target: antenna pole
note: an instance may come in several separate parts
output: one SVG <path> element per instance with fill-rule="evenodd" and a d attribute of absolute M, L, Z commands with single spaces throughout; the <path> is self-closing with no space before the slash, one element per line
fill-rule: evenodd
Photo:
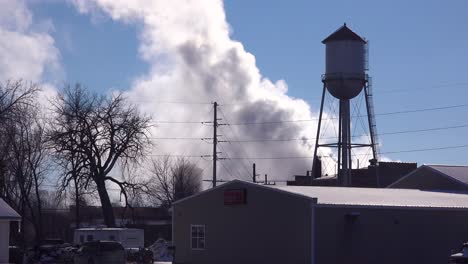
<path fill-rule="evenodd" d="M 217 129 L 218 125 L 217 112 L 218 105 L 215 101 L 213 105 L 214 109 L 214 112 L 213 129 L 213 173 L 212 186 L 215 187 L 216 187 L 217 179 L 217 141 L 218 143 L 217 136 Z"/>

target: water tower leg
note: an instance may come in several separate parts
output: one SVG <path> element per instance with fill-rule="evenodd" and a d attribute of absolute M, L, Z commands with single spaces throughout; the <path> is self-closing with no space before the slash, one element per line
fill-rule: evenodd
<path fill-rule="evenodd" d="M 316 163 L 317 152 L 319 145 L 319 140 L 321 125 L 323 111 L 325 94 L 326 92 L 326 86 L 324 82 L 323 88 L 321 102 L 319 117 L 315 142 L 313 159 L 312 170 L 310 182 L 312 181 L 312 178 L 321 177 L 321 175 L 315 175 L 315 168 L 317 164 Z"/>
<path fill-rule="evenodd" d="M 342 111 L 341 102 L 339 105 L 338 124 L 338 144 L 337 153 L 338 159 L 337 170 L 336 175 L 340 184 L 342 183 L 341 174 L 341 166 L 342 162 L 341 158 L 342 148 L 342 143 L 341 139 L 342 135 Z"/>

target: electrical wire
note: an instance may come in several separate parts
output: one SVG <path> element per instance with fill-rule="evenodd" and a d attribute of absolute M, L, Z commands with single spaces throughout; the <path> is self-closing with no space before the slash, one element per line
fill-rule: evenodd
<path fill-rule="evenodd" d="M 462 124 L 464 125 L 459 125 L 439 127 L 428 128 L 424 129 L 404 130 L 399 131 L 387 132 L 377 134 L 378 136 L 391 135 L 414 133 L 425 132 L 436 131 L 453 129 L 466 128 L 468 127 L 468 124 Z M 230 140 L 227 142 L 236 143 L 238 142 L 241 143 L 268 142 L 272 142 L 295 141 L 308 141 L 315 140 L 315 138 L 284 138 L 282 139 L 248 139 Z M 150 139 L 159 140 L 206 140 L 206 138 L 164 138 L 150 137 Z M 361 134 L 352 136 L 353 138 L 365 136 L 368 136 L 368 134 Z M 334 139 L 337 137 L 324 137 L 321 139 Z"/>

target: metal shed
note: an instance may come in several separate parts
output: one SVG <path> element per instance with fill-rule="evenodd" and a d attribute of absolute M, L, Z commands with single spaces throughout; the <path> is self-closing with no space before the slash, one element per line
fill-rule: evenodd
<path fill-rule="evenodd" d="M 468 239 L 468 194 L 435 192 L 407 189 L 383 189 L 305 186 L 264 186 L 238 180 L 235 180 L 177 202 L 173 206 L 173 235 L 176 254 L 175 263 L 400 263 L 446 263 L 452 249 L 456 248 Z"/>
<path fill-rule="evenodd" d="M 10 223 L 12 221 L 18 221 L 21 219 L 20 215 L 15 212 L 4 200 L 0 198 L 0 264 L 9 263 L 9 245 Z"/>

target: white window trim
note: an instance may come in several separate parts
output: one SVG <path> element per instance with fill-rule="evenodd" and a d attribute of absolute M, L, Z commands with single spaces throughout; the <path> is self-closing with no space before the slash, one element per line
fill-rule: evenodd
<path fill-rule="evenodd" d="M 205 250 L 206 248 L 206 229 L 205 225 L 197 224 L 191 224 L 190 227 L 190 240 L 191 250 Z M 204 237 L 203 235 L 204 243 L 204 247 L 202 248 L 194 248 L 192 243 L 193 239 L 192 234 L 192 230 L 195 226 L 197 228 L 202 227 L 204 232 L 203 231 Z M 196 237 L 197 239 L 199 238 L 197 237 Z"/>

